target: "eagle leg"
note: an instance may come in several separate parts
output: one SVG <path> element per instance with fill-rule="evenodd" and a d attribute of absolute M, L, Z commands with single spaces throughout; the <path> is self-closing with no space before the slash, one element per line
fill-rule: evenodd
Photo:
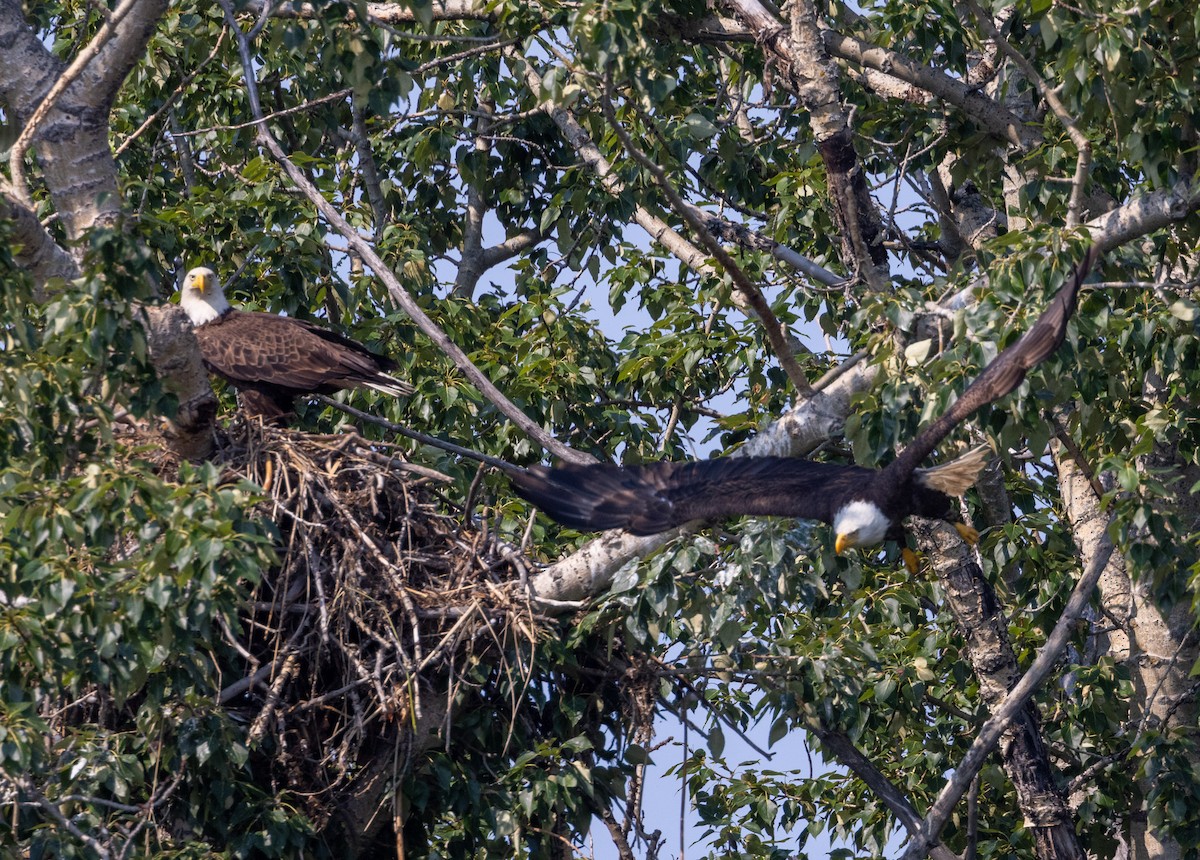
<path fill-rule="evenodd" d="M 972 527 L 965 524 L 956 522 L 952 524 L 962 539 L 964 541 L 971 546 L 976 546 L 979 542 L 979 532 Z"/>
<path fill-rule="evenodd" d="M 901 550 L 901 553 L 904 564 L 910 575 L 916 575 L 919 570 L 919 555 L 914 551 L 905 545 Z"/>

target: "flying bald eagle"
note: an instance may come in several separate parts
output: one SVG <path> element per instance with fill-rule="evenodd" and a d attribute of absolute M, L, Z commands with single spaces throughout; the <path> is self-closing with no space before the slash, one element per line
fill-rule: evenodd
<path fill-rule="evenodd" d="M 329 394 L 348 388 L 366 387 L 397 396 L 411 394 L 413 387 L 388 373 L 397 366 L 392 359 L 376 354 L 360 344 L 327 329 L 301 320 L 267 313 L 241 311 L 231 307 L 213 270 L 200 266 L 186 273 L 179 302 L 192 322 L 206 369 L 232 383 L 239 391 L 244 411 L 268 421 L 281 421 L 291 414 L 296 396 L 308 394 Z"/>
<path fill-rule="evenodd" d="M 1081 285 L 1099 252 L 1093 245 L 1032 328 L 1014 344 L 999 354 L 939 419 L 924 429 L 890 464 L 880 470 L 778 457 L 732 457 L 685 463 L 663 462 L 627 467 L 604 464 L 550 468 L 538 466 L 509 474 L 518 493 L 560 522 L 581 529 L 625 529 L 637 535 L 654 534 L 687 522 L 745 515 L 776 515 L 823 521 L 834 527 L 836 552 L 904 538 L 901 523 L 909 515 L 946 519 L 951 515 L 951 497 L 962 495 L 976 480 L 987 459 L 987 448 L 978 448 L 949 463 L 931 468 L 917 467 L 961 420 L 1017 388 L 1028 370 L 1049 357 L 1061 344 Z M 974 542 L 978 536 L 973 529 L 955 523 L 964 539 Z"/>

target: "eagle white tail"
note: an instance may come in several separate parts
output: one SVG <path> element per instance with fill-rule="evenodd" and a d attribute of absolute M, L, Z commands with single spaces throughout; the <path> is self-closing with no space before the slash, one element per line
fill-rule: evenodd
<path fill-rule="evenodd" d="M 921 484 L 951 496 L 962 496 L 976 481 L 980 473 L 988 461 L 992 449 L 986 444 L 972 449 L 954 460 L 941 465 L 915 470 L 917 479 Z"/>
<path fill-rule="evenodd" d="M 414 387 L 405 381 L 389 375 L 381 373 L 372 381 L 364 383 L 369 388 L 395 396 L 406 396 L 411 394 L 415 391 Z"/>

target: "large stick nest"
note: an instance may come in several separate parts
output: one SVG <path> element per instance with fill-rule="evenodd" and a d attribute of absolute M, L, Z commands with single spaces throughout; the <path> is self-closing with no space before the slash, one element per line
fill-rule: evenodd
<path fill-rule="evenodd" d="M 526 598 L 519 552 L 474 522 L 438 490 L 448 478 L 404 461 L 394 449 L 351 433 L 323 437 L 238 421 L 225 435 L 221 461 L 233 475 L 244 476 L 267 490 L 260 512 L 278 526 L 280 566 L 264 578 L 246 611 L 241 633 L 226 632 L 246 662 L 246 677 L 225 686 L 221 700 L 250 721 L 249 741 L 272 755 L 274 778 L 309 800 L 308 812 L 321 827 L 335 811 L 362 820 L 377 813 L 379 793 L 367 787 L 396 775 L 413 749 L 434 742 L 466 668 L 483 658 L 502 663 L 509 652 L 530 650 L 540 621 Z M 361 800 L 361 815 L 346 807 L 351 795 Z M 344 822 L 344 826 L 367 826 L 366 820 Z"/>

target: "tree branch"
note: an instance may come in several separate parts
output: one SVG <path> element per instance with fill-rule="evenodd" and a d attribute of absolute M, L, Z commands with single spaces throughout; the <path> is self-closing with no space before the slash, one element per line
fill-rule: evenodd
<path fill-rule="evenodd" d="M 490 20 L 495 17 L 483 0 L 432 0 L 428 5 L 428 16 L 435 21 Z M 404 24 L 419 23 L 421 19 L 409 3 L 370 2 L 366 4 L 369 21 L 387 24 Z M 320 18 L 324 13 L 320 7 L 309 3 L 289 3 L 285 4 L 274 4 L 270 11 L 271 16 L 285 18 Z M 245 10 L 259 15 L 268 4 L 267 0 L 249 0 L 242 5 Z M 355 18 L 352 6 L 347 15 L 348 19 Z"/>
<path fill-rule="evenodd" d="M 978 88 L 957 80 L 942 72 L 916 62 L 902 54 L 825 28 L 821 33 L 822 42 L 831 55 L 884 74 L 936 97 L 957 108 L 993 135 L 1009 142 L 1025 151 L 1037 143 L 1041 136 L 1039 131 L 1024 123 L 1009 110 L 980 92 Z"/>
<path fill-rule="evenodd" d="M 483 176 L 474 171 L 466 181 L 467 191 L 467 209 L 463 232 L 463 244 L 460 261 L 453 290 L 454 295 L 470 298 L 473 294 L 479 279 L 485 269 L 482 257 L 483 222 L 485 217 L 487 204 L 484 198 L 482 185 L 485 181 Z M 494 113 L 494 104 L 484 102 L 479 105 L 486 115 L 476 119 L 476 131 L 473 142 L 473 149 L 477 156 L 485 159 L 491 145 L 489 137 L 493 124 L 490 116 Z"/>
<path fill-rule="evenodd" d="M 20 202 L 7 186 L 0 184 L 0 219 L 11 221 L 13 226 L 14 256 L 18 264 L 33 276 L 36 286 L 35 299 L 42 301 L 45 297 L 44 287 L 50 279 L 70 280 L 78 277 L 79 269 L 73 257 L 59 245 L 42 225 L 33 209 Z"/>
<path fill-rule="evenodd" d="M 617 119 L 608 90 L 610 82 L 606 79 L 606 91 L 602 99 L 602 107 L 606 118 L 627 152 L 651 174 L 675 211 L 688 222 L 701 242 L 722 267 L 738 289 L 754 309 L 777 358 L 800 395 L 804 397 L 811 396 L 814 392 L 806 376 L 796 361 L 793 352 L 785 338 L 782 326 L 759 289 L 706 228 L 704 221 L 695 214 L 673 187 L 663 169 L 638 148 L 628 133 Z"/>
<path fill-rule="evenodd" d="M 1008 633 L 1008 621 L 999 598 L 977 564 L 973 552 L 945 521 L 917 521 L 913 530 L 930 557 L 961 636 L 965 642 L 965 653 L 979 683 L 981 697 L 990 709 L 1001 705 L 1021 673 Z M 1032 833 L 1037 855 L 1044 860 L 1064 860 L 1085 856 L 1076 836 L 1073 816 L 1055 777 L 1042 735 L 1040 715 L 1034 703 L 1028 700 L 1005 731 L 1000 755 L 1005 771 L 1016 790 L 1018 804 Z"/>
<path fill-rule="evenodd" d="M 824 162 L 834 217 L 839 226 L 844 255 L 872 291 L 882 291 L 890 288 L 886 250 L 883 246 L 883 225 L 866 183 L 866 178 L 854 149 L 849 117 L 842 106 L 838 84 L 840 79 L 836 65 L 829 60 L 818 31 L 816 10 L 812 0 L 794 0 L 791 4 L 791 34 L 768 7 L 757 0 L 727 0 L 727 4 L 747 25 L 760 43 L 778 59 L 786 73 L 782 78 L 807 111 L 815 142 Z"/>
<path fill-rule="evenodd" d="M 616 198 L 626 188 L 588 133 L 569 110 L 545 100 L 543 108 L 585 164 L 596 174 L 605 190 Z M 685 204 L 707 222 L 710 230 L 720 233 L 732 226 L 740 237 L 754 236 L 752 247 L 766 250 L 777 259 L 795 268 L 811 279 L 827 286 L 842 286 L 846 279 L 771 239 Z M 634 220 L 657 242 L 695 271 L 710 274 L 714 271 L 708 264 L 706 255 L 682 237 L 661 219 L 640 205 L 635 209 Z M 544 91 L 543 81 L 526 58 L 517 51 L 507 51 L 507 55 L 517 68 L 523 68 L 527 85 L 534 94 Z M 743 312 L 752 313 L 749 308 L 743 307 Z"/>
<path fill-rule="evenodd" d="M 919 860 L 927 855 L 940 836 L 958 801 L 967 790 L 1001 736 L 1022 712 L 1028 700 L 1047 678 L 1064 651 L 1075 626 L 1090 602 L 1091 596 L 1113 550 L 1112 544 L 1105 539 L 1103 547 L 1093 559 L 1077 583 L 1061 616 L 1029 669 L 1009 693 L 980 730 L 974 742 L 949 779 L 904 852 L 900 860 Z"/>
<path fill-rule="evenodd" d="M 918 835 L 922 819 L 904 795 L 853 743 L 844 733 L 818 728 L 811 729 L 824 746 L 835 754 L 839 762 L 848 768 L 880 798 L 900 823 L 911 834 Z M 943 845 L 935 844 L 929 854 L 937 860 L 960 860 L 956 854 Z"/>
<path fill-rule="evenodd" d="M 1080 129 L 1059 98 L 1055 89 L 1049 86 L 1029 60 L 1012 46 L 999 31 L 989 15 L 973 0 L 965 0 L 990 39 L 1020 68 L 1022 72 L 1035 86 L 1056 116 L 1063 124 L 1077 149 L 1077 166 L 1069 202 L 1066 226 L 1073 227 L 1080 223 L 1083 210 L 1084 191 L 1087 184 L 1088 172 L 1092 157 L 1092 148 L 1090 142 Z"/>

